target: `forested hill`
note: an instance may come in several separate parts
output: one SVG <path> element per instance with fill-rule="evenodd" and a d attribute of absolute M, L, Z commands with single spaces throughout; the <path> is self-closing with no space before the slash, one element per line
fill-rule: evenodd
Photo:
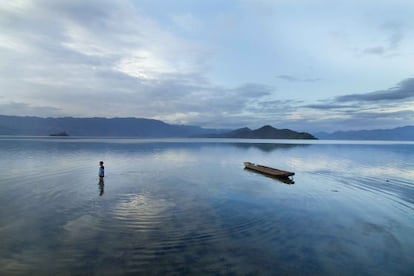
<path fill-rule="evenodd" d="M 278 129 L 268 125 L 267 125 L 260 128 L 253 130 L 247 127 L 224 133 L 215 135 L 209 135 L 209 137 L 226 138 L 237 138 L 258 139 L 318 139 L 311 134 L 304 132 L 298 132 L 288 129 Z"/>
<path fill-rule="evenodd" d="M 71 136 L 86 136 L 109 137 L 133 137 L 152 138 L 175 137 L 187 137 L 206 134 L 207 133 L 216 133 L 220 131 L 215 129 L 205 129 L 197 126 L 168 124 L 158 120 L 139 118 L 75 118 L 71 117 L 55 118 L 26 117 L 18 116 L 8 116 L 0 115 L 0 135 L 33 135 L 40 136 L 57 135 L 61 133 Z"/>

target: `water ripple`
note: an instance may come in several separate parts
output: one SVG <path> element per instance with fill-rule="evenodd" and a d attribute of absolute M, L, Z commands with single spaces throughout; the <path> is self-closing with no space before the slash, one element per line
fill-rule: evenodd
<path fill-rule="evenodd" d="M 358 193 L 352 193 L 354 200 L 359 200 L 359 204 L 365 203 L 366 204 L 369 202 L 367 197 L 374 199 L 379 199 L 386 200 L 386 202 L 390 202 L 397 203 L 392 206 L 397 208 L 401 211 L 414 210 L 414 184 L 413 182 L 403 178 L 397 178 L 398 174 L 392 176 L 388 176 L 381 174 L 377 175 L 371 174 L 360 174 L 356 175 L 351 173 L 342 173 L 340 177 L 336 174 L 328 174 L 324 176 L 334 181 L 342 184 L 342 188 L 354 191 Z"/>

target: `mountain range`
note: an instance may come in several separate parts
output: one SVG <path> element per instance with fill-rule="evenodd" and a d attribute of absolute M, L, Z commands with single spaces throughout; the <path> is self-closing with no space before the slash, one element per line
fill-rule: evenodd
<path fill-rule="evenodd" d="M 209 129 L 188 125 L 176 125 L 170 124 L 157 120 L 141 118 L 75 118 L 71 117 L 55 118 L 26 117 L 18 116 L 8 116 L 0 115 L 0 135 L 11 135 L 58 136 L 85 136 L 108 137 L 129 137 L 152 138 L 185 137 L 221 132 L 224 130 L 216 129 Z"/>
<path fill-rule="evenodd" d="M 322 132 L 314 134 L 320 139 L 348 140 L 405 140 L 409 141 L 414 140 L 414 126 L 406 126 L 390 129 L 381 129 L 369 130 L 347 131 L 339 131 L 331 133 Z"/>
<path fill-rule="evenodd" d="M 293 131 L 288 129 L 277 129 L 270 126 L 264 126 L 261 128 L 254 130 L 247 128 L 238 129 L 233 131 L 221 129 L 209 129 L 196 126 L 186 125 L 178 125 L 170 124 L 157 120 L 141 118 L 71 118 L 73 117 L 55 118 L 25 117 L 0 115 L 0 135 L 7 135 L 70 136 L 122 137 L 159 138 L 178 137 L 242 138 L 259 139 L 317 139 L 311 134 Z"/>
<path fill-rule="evenodd" d="M 198 126 L 169 124 L 159 120 L 140 118 L 75 118 L 71 117 L 53 118 L 30 117 L 24 116 L 12 116 L 0 115 L 0 135 L 23 135 L 46 136 L 50 135 L 59 136 L 85 136 L 108 137 L 128 137 L 151 138 L 188 137 L 242 138 L 281 139 L 325 139 L 348 140 L 403 140 L 414 141 L 414 126 L 408 126 L 391 129 L 366 130 L 352 131 L 339 131 L 331 133 L 322 132 L 311 134 L 304 132 L 298 132 L 288 129 L 278 129 L 268 125 L 262 127 L 254 130 L 247 128 L 241 128 L 236 130 L 204 128 Z"/>

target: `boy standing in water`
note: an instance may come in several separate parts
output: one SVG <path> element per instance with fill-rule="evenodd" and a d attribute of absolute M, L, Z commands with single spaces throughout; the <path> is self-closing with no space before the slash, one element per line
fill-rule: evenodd
<path fill-rule="evenodd" d="M 99 164 L 100 165 L 99 170 L 99 176 L 102 181 L 104 177 L 104 164 L 103 166 L 104 162 L 102 161 L 100 161 Z"/>

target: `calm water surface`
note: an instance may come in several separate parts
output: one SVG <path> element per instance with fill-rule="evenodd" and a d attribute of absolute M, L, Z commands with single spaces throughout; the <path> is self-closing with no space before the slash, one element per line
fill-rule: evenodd
<path fill-rule="evenodd" d="M 325 275 L 414 275 L 414 143 L 325 143 L 321 141 L 304 144 L 300 141 L 171 140 L 20 138 L 1 137 L 0 142 L 0 238 L 0 274 L 48 275 L 173 274 L 240 274 Z M 294 184 L 290 185 L 243 169 L 243 161 L 249 161 L 296 172 Z M 98 160 L 105 160 L 105 185 L 98 185 Z"/>

